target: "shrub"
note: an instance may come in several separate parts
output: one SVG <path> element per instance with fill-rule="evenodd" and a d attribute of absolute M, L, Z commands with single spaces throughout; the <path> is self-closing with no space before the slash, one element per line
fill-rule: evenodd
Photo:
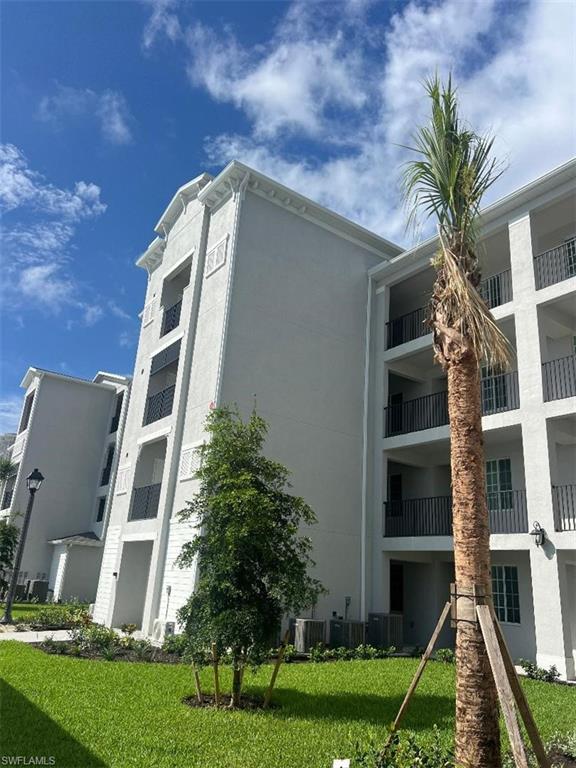
<path fill-rule="evenodd" d="M 87 610 L 86 606 L 74 600 L 73 602 L 60 604 L 47 604 L 38 610 L 35 614 L 32 621 L 28 619 L 22 620 L 26 623 L 30 623 L 36 628 L 42 629 L 49 628 L 61 628 L 66 629 L 83 626 L 90 624 L 91 618 Z"/>
<path fill-rule="evenodd" d="M 288 663 L 292 662 L 297 655 L 296 647 L 292 644 L 287 644 L 284 651 L 284 662 Z"/>
<path fill-rule="evenodd" d="M 85 652 L 102 654 L 104 650 L 114 647 L 118 647 L 120 639 L 113 630 L 103 626 L 95 624 L 89 624 L 91 625 L 74 628 L 72 632 L 72 642 L 77 645 Z"/>
<path fill-rule="evenodd" d="M 169 654 L 174 654 L 180 657 L 185 655 L 189 642 L 187 636 L 184 634 L 167 636 L 164 640 L 162 647 L 162 651 Z"/>
<path fill-rule="evenodd" d="M 436 651 L 435 656 L 436 660 L 444 663 L 453 664 L 455 661 L 455 653 L 453 649 L 447 648 L 441 648 Z"/>
<path fill-rule="evenodd" d="M 375 648 L 375 647 L 368 644 L 360 644 L 355 650 L 355 658 L 360 659 L 378 659 L 379 649 Z"/>
<path fill-rule="evenodd" d="M 416 737 L 409 733 L 401 738 L 396 733 L 392 738 L 385 752 L 382 751 L 383 745 L 378 743 L 372 737 L 365 746 L 357 741 L 352 747 L 354 755 L 351 764 L 355 768 L 455 768 L 453 752 L 442 743 L 439 729 L 435 725 L 432 742 L 428 741 L 425 745 L 420 745 Z"/>
<path fill-rule="evenodd" d="M 117 647 L 113 645 L 111 645 L 101 649 L 101 654 L 104 660 L 109 661 L 114 661 L 118 655 L 119 651 Z"/>
<path fill-rule="evenodd" d="M 134 633 L 138 628 L 137 624 L 131 623 L 125 623 L 120 626 L 120 630 L 121 630 L 123 634 L 130 636 L 134 634 Z"/>
<path fill-rule="evenodd" d="M 140 640 L 134 642 L 133 650 L 139 660 L 147 660 L 153 657 L 154 649 L 150 642 L 146 640 Z"/>
<path fill-rule="evenodd" d="M 45 651 L 49 653 L 53 653 L 57 654 L 64 653 L 65 649 L 65 644 L 54 640 L 53 637 L 46 637 L 42 643 L 42 647 Z"/>
<path fill-rule="evenodd" d="M 540 667 L 534 662 L 524 659 L 520 659 L 517 661 L 529 678 L 545 682 L 557 682 L 560 677 L 560 674 L 555 666 L 553 665 L 548 669 Z"/>

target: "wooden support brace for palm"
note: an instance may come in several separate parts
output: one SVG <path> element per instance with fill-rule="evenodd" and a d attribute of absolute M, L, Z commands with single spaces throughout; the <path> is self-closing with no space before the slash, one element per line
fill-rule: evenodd
<path fill-rule="evenodd" d="M 285 652 L 289 637 L 289 630 L 287 630 L 278 651 L 277 658 L 274 667 L 270 683 L 265 695 L 263 706 L 264 709 L 268 708 L 270 704 L 273 691 L 276 680 Z"/>
<path fill-rule="evenodd" d="M 212 643 L 211 647 L 212 657 L 214 676 L 215 700 L 216 707 L 218 707 L 220 702 L 220 690 L 219 679 L 218 658 L 216 644 Z"/>

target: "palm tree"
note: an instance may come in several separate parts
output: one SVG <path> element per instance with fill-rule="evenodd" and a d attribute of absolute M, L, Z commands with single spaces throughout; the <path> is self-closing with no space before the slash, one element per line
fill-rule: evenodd
<path fill-rule="evenodd" d="M 7 479 L 15 474 L 16 470 L 16 466 L 11 460 L 11 459 L 5 456 L 0 456 L 0 484 L 4 483 Z"/>
<path fill-rule="evenodd" d="M 478 255 L 478 224 L 480 203 L 485 192 L 502 173 L 502 167 L 491 156 L 493 138 L 481 136 L 463 125 L 459 118 L 457 97 L 450 78 L 445 86 L 435 77 L 424 84 L 432 106 L 430 123 L 417 131 L 412 149 L 419 157 L 407 163 L 404 174 L 405 197 L 410 209 L 410 222 L 421 212 L 438 220 L 439 248 L 433 262 L 436 273 L 428 320 L 432 330 L 435 359 L 447 373 L 453 508 L 455 579 L 459 592 L 476 588 L 487 595 L 491 594 L 489 522 L 485 490 L 484 448 L 481 421 L 480 364 L 502 366 L 510 362 L 509 344 L 497 326 L 478 291 L 481 276 Z M 456 643 L 457 680 L 456 689 L 456 763 L 467 768 L 497 768 L 501 765 L 497 695 L 480 628 L 473 622 L 458 621 Z"/>

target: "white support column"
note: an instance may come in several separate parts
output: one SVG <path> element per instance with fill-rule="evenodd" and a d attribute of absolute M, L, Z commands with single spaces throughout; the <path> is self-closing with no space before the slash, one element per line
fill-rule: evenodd
<path fill-rule="evenodd" d="M 517 356 L 521 418 L 528 519 L 530 527 L 537 520 L 545 530 L 549 539 L 543 548 L 530 544 L 530 559 L 537 655 L 537 663 L 542 666 L 556 665 L 563 675 L 567 672 L 560 589 L 558 557 L 553 543 L 554 529 L 550 464 L 547 428 L 543 404 L 541 350 L 533 261 L 530 217 L 528 213 L 509 223 L 510 254 L 515 315 Z"/>

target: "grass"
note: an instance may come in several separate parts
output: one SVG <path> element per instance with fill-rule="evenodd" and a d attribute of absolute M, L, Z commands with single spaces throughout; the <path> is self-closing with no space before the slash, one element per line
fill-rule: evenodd
<path fill-rule="evenodd" d="M 274 700 L 282 706 L 267 712 L 224 712 L 213 709 L 192 709 L 180 703 L 195 690 L 188 666 L 94 661 L 49 655 L 18 642 L 1 642 L 0 647 L 0 672 L 2 677 L 0 755 L 53 755 L 58 768 L 140 768 L 147 765 L 157 768 L 286 768 L 290 766 L 330 768 L 333 758 L 350 756 L 350 739 L 384 738 L 384 728 L 394 717 L 417 666 L 417 660 L 408 659 L 284 665 L 280 672 Z M 454 667 L 433 662 L 428 668 L 406 716 L 405 727 L 418 733 L 425 741 L 436 722 L 449 741 L 453 726 Z M 576 688 L 522 680 L 544 739 L 559 731 L 570 732 L 576 719 Z M 247 693 L 261 694 L 272 670 L 268 666 L 254 676 L 246 674 Z M 210 687 L 211 673 L 205 669 L 201 675 L 206 689 Z M 230 683 L 226 670 L 222 687 Z"/>
<path fill-rule="evenodd" d="M 14 619 L 33 618 L 39 610 L 46 606 L 45 604 L 35 603 L 14 603 L 12 610 L 12 615 Z M 4 611 L 4 603 L 0 603 L 0 610 Z"/>

